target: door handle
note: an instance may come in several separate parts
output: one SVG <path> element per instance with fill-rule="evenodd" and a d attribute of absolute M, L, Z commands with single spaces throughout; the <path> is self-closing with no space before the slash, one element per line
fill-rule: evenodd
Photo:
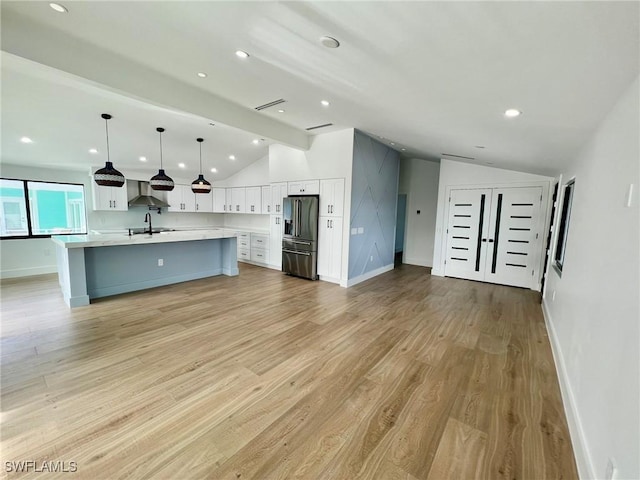
<path fill-rule="evenodd" d="M 493 243 L 495 241 L 493 239 L 489 239 L 488 241 L 489 243 Z"/>
<path fill-rule="evenodd" d="M 487 242 L 487 240 L 488 239 L 484 238 L 483 237 L 482 242 Z"/>
<path fill-rule="evenodd" d="M 285 249 L 282 249 L 282 252 L 287 253 L 289 253 L 297 255 L 311 256 L 311 253 L 306 252 L 302 252 Z"/>

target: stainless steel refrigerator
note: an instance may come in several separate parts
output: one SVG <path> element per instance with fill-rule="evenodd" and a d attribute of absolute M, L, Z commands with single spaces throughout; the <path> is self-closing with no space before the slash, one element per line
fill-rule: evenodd
<path fill-rule="evenodd" d="M 306 195 L 302 196 L 290 196 L 283 199 L 283 211 L 284 227 L 282 249 L 282 269 L 285 273 L 310 279 L 317 280 L 317 251 L 319 207 L 319 197 L 315 195 Z"/>

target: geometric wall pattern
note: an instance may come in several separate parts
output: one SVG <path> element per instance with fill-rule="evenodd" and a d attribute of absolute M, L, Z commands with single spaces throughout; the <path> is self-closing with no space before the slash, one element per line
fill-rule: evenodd
<path fill-rule="evenodd" d="M 399 153 L 356 129 L 354 136 L 354 144 L 352 176 L 351 206 L 348 279 L 352 279 L 377 269 L 394 263 L 394 251 L 399 175 Z M 353 234 L 354 227 L 364 229 L 362 234 Z"/>

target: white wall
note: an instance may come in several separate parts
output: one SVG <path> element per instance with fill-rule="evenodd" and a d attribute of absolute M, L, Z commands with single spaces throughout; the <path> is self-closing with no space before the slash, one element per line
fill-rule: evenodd
<path fill-rule="evenodd" d="M 407 209 L 403 263 L 432 267 L 433 263 L 434 242 L 436 222 L 440 163 L 418 159 L 402 159 L 400 167 L 400 182 L 399 193 L 407 193 Z"/>
<path fill-rule="evenodd" d="M 553 178 L 544 176 L 465 163 L 446 159 L 442 159 L 440 165 L 440 171 L 438 187 L 438 198 L 432 274 L 440 276 L 444 275 L 444 256 L 442 251 L 446 235 L 446 222 L 445 213 L 447 201 L 446 195 L 448 187 L 457 186 L 500 186 L 537 183 L 543 185 L 543 195 L 548 196 Z M 547 204 L 544 202 L 545 214 Z"/>
<path fill-rule="evenodd" d="M 269 176 L 269 157 L 268 155 L 249 165 L 235 174 L 222 181 L 216 182 L 213 186 L 217 187 L 252 186 L 268 185 L 270 183 Z"/>
<path fill-rule="evenodd" d="M 562 174 L 562 184 L 575 176 L 575 186 L 562 277 L 554 268 L 550 268 L 544 294 L 543 305 L 554 352 L 581 478 L 605 478 L 607 459 L 612 457 L 618 469 L 616 479 L 640 479 L 640 345 L 639 218 L 638 197 L 640 146 L 639 97 L 640 81 L 636 80 L 614 108 L 576 159 Z M 626 196 L 631 183 L 636 195 L 631 207 L 626 207 Z"/>
<path fill-rule="evenodd" d="M 350 231 L 352 167 L 354 138 L 355 131 L 352 128 L 316 136 L 312 138 L 310 150 L 303 151 L 277 144 L 269 146 L 269 168 L 270 182 L 294 181 L 308 179 L 345 178 L 345 196 L 343 230 L 341 286 L 346 286 L 348 274 L 349 232 Z"/>

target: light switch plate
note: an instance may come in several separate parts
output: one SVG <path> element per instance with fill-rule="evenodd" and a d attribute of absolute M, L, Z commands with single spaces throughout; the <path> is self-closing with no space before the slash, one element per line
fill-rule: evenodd
<path fill-rule="evenodd" d="M 358 229 L 356 228 L 351 228 L 351 235 L 357 235 L 357 233 Z"/>

